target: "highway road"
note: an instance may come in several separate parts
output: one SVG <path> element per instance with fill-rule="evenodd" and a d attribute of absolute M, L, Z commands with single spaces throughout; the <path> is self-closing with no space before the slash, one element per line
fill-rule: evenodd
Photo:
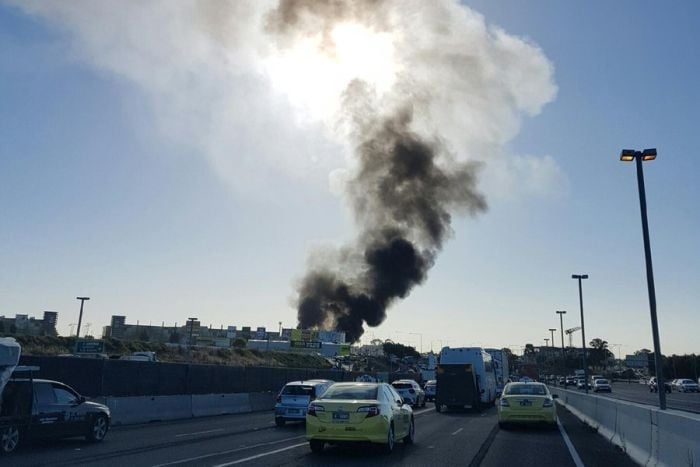
<path fill-rule="evenodd" d="M 97 465 L 101 467 L 180 466 L 216 466 L 221 467 L 237 465 L 296 466 L 342 465 L 347 466 L 477 466 L 526 465 L 559 466 L 603 465 L 632 466 L 632 461 L 603 438 L 589 429 L 564 409 L 559 407 L 561 429 L 532 427 L 503 430 L 498 428 L 495 407 L 480 412 L 436 413 L 431 403 L 426 409 L 416 409 L 416 441 L 414 445 L 398 444 L 392 454 L 386 455 L 370 446 L 328 447 L 322 454 L 312 454 L 305 439 L 303 425 L 293 423 L 281 428 L 274 425 L 272 412 L 201 418 L 182 421 L 113 428 L 102 444 L 91 444 L 79 439 L 43 441 L 26 445 L 7 458 L 0 458 L 0 464 L 17 466 L 72 466 Z"/>
<path fill-rule="evenodd" d="M 620 381 L 612 383 L 612 393 L 599 393 L 598 395 L 602 397 L 611 397 L 623 400 L 657 406 L 659 402 L 658 393 L 654 393 L 650 392 L 647 385 L 640 384 L 634 381 L 630 383 Z M 700 413 L 700 393 L 682 393 L 675 391 L 666 395 L 668 408 L 673 409 L 686 411 Z M 594 394 L 591 390 L 589 393 Z M 567 389 L 571 389 L 570 385 Z M 583 393 L 583 390 L 578 391 Z"/>

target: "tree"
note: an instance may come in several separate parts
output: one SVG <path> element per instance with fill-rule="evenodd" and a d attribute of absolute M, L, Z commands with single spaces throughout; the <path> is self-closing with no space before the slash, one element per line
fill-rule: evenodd
<path fill-rule="evenodd" d="M 590 341 L 589 345 L 594 349 L 601 350 L 606 350 L 608 347 L 608 342 L 599 338 L 595 338 Z"/>
<path fill-rule="evenodd" d="M 634 355 L 651 354 L 652 352 L 651 350 L 644 348 L 639 350 L 638 350 L 634 352 Z"/>
<path fill-rule="evenodd" d="M 148 332 L 147 329 L 143 329 L 139 335 L 139 340 L 146 342 L 150 340 L 150 337 Z"/>
<path fill-rule="evenodd" d="M 404 344 L 389 342 L 385 342 L 383 345 L 383 350 L 386 355 L 394 355 L 400 358 L 404 357 L 409 356 L 420 358 L 419 352 L 413 347 L 402 345 Z"/>
<path fill-rule="evenodd" d="M 180 342 L 181 336 L 179 332 L 175 331 L 172 331 L 169 337 L 169 343 L 173 343 L 175 344 Z"/>
<path fill-rule="evenodd" d="M 244 338 L 238 337 L 233 341 L 232 346 L 235 348 L 241 349 L 246 347 L 247 343 L 247 342 Z"/>
<path fill-rule="evenodd" d="M 526 355 L 530 355 L 535 353 L 534 345 L 530 343 L 525 344 L 524 353 Z"/>

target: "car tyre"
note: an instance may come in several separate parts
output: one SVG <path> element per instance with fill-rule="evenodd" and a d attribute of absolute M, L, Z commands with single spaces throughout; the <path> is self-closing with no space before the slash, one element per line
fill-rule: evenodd
<path fill-rule="evenodd" d="M 426 405 L 426 398 L 424 396 L 421 406 L 422 407 L 424 408 Z"/>
<path fill-rule="evenodd" d="M 499 428 L 502 430 L 506 430 L 508 429 L 508 425 L 504 422 L 498 422 Z"/>
<path fill-rule="evenodd" d="M 404 436 L 403 442 L 406 444 L 414 444 L 415 438 L 415 422 L 413 417 L 411 417 L 410 427 L 409 428 L 409 432 L 405 438 Z"/>
<path fill-rule="evenodd" d="M 284 419 L 280 417 L 276 417 L 275 419 L 275 423 L 277 427 L 281 427 L 285 426 L 285 422 L 286 423 Z"/>
<path fill-rule="evenodd" d="M 103 441 L 106 435 L 109 428 L 109 422 L 107 416 L 100 414 L 94 417 L 93 422 L 87 435 L 86 434 L 86 439 L 91 442 L 99 442 Z"/>
<path fill-rule="evenodd" d="M 436 401 L 435 404 L 435 410 L 438 414 L 439 413 L 442 411 L 442 404 Z"/>
<path fill-rule="evenodd" d="M 309 443 L 310 450 L 314 453 L 320 453 L 324 450 L 325 443 L 324 441 L 316 440 L 310 440 Z"/>
<path fill-rule="evenodd" d="M 12 452 L 16 449 L 19 444 L 21 438 L 21 434 L 19 428 L 13 425 L 11 425 L 1 430 L 0 436 L 0 449 L 3 453 L 8 454 Z"/>
<path fill-rule="evenodd" d="M 385 444 L 383 449 L 386 454 L 391 454 L 389 453 L 393 452 L 395 439 L 394 441 L 394 428 L 393 424 L 390 424 L 387 437 L 387 443 Z"/>

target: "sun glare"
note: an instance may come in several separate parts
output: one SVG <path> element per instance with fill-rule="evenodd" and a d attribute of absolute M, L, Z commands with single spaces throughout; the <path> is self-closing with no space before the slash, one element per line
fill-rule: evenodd
<path fill-rule="evenodd" d="M 301 40 L 290 47 L 282 50 L 265 61 L 265 71 L 269 75 L 275 89 L 286 94 L 294 106 L 307 112 L 309 118 L 325 120 L 332 119 L 339 109 L 341 97 L 350 82 L 356 79 L 362 80 L 374 88 L 375 92 L 380 96 L 391 88 L 395 80 L 397 71 L 391 34 L 387 33 L 378 33 L 358 24 L 343 23 L 336 26 L 330 34 L 330 44 L 324 43 L 321 34 Z"/>

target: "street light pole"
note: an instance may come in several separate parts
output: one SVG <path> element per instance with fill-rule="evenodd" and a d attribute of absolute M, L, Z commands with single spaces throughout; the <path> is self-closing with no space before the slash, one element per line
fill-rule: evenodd
<path fill-rule="evenodd" d="M 89 298 L 91 297 L 76 297 L 77 300 L 80 300 L 81 303 L 80 306 L 79 318 L 77 326 L 76 337 L 76 342 L 79 337 L 82 319 L 83 314 L 84 302 L 91 299 Z"/>
<path fill-rule="evenodd" d="M 659 408 L 666 411 L 666 398 L 663 377 L 663 372 L 659 333 L 656 306 L 655 288 L 648 225 L 645 188 L 642 163 L 644 161 L 651 161 L 656 159 L 657 150 L 654 148 L 639 151 L 623 149 L 620 156 L 621 161 L 629 162 L 635 159 L 636 165 L 639 196 L 645 254 L 649 302 L 653 337 L 655 369 L 659 399 Z"/>
<path fill-rule="evenodd" d="M 586 352 L 585 328 L 584 321 L 583 305 L 582 292 L 582 279 L 588 279 L 588 274 L 578 275 L 575 274 L 570 277 L 578 280 L 579 295 L 580 303 L 581 326 L 582 338 L 583 360 L 584 379 L 584 384 L 585 392 L 588 393 L 588 374 Z"/>
<path fill-rule="evenodd" d="M 545 344 L 546 344 L 545 347 L 549 347 L 549 340 L 551 339 L 547 338 L 544 338 Z"/>
<path fill-rule="evenodd" d="M 556 330 L 556 328 L 549 328 L 549 330 L 551 334 L 551 346 L 554 347 L 554 333 Z"/>

